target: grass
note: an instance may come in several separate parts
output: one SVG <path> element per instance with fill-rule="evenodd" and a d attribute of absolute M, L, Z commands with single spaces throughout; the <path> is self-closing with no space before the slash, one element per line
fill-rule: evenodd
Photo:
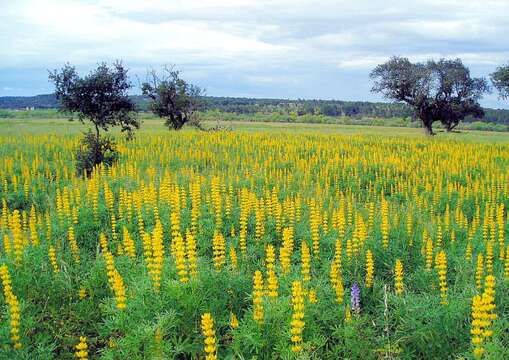
<path fill-rule="evenodd" d="M 350 125 L 321 124 L 256 122 L 238 121 L 205 121 L 205 127 L 211 127 L 219 125 L 237 131 L 257 132 L 261 131 L 303 133 L 308 132 L 326 134 L 399 136 L 424 137 L 422 129 L 398 127 Z M 54 134 L 73 135 L 85 131 L 90 127 L 75 121 L 59 118 L 41 118 L 37 119 L 8 119 L 0 120 L 0 125 L 2 129 L 2 134 L 8 135 L 25 134 Z M 509 141 L 509 133 L 499 132 L 466 130 L 450 133 L 437 129 L 438 137 L 453 140 L 461 140 L 477 142 L 487 142 L 500 143 Z M 164 121 L 145 115 L 142 119 L 142 126 L 140 134 L 149 133 L 159 133 L 164 132 Z"/>

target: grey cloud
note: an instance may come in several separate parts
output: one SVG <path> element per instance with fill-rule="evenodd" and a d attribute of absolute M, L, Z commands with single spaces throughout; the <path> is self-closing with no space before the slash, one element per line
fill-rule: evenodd
<path fill-rule="evenodd" d="M 0 0 L 0 48 L 4 50 L 0 57 L 0 75 L 10 68 L 11 74 L 3 87 L 20 88 L 15 80 L 28 81 L 21 73 L 26 69 L 41 69 L 43 75 L 35 78 L 42 79 L 46 75 L 44 69 L 58 66 L 69 60 L 85 70 L 99 61 L 121 58 L 132 67 L 132 73 L 142 75 L 146 66 L 173 63 L 182 68 L 191 79 L 209 88 L 209 94 L 337 98 L 365 100 L 376 99 L 369 91 L 369 71 L 373 66 L 395 54 L 407 56 L 414 60 L 423 60 L 429 57 L 462 57 L 475 75 L 486 75 L 498 65 L 509 61 L 509 46 L 505 40 L 509 30 L 506 16 L 509 12 L 509 1 L 500 0 L 470 1 L 423 0 L 405 1 L 393 0 L 323 1 L 309 0 L 182 0 L 141 2 L 133 0 L 45 1 L 24 1 L 8 2 Z M 491 95 L 484 100 L 490 104 L 506 105 Z M 33 88 L 45 87 L 41 80 L 34 80 Z"/>

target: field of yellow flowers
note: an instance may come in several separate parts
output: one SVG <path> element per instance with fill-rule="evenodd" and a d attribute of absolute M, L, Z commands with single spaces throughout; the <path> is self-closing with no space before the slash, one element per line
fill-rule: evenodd
<path fill-rule="evenodd" d="M 0 359 L 342 359 L 509 359 L 509 243 L 506 239 L 509 201 L 509 147 L 505 144 L 436 138 L 272 132 L 162 132 L 119 142 L 120 160 L 112 168 L 99 168 L 88 180 L 76 175 L 73 154 L 80 137 L 72 135 L 30 134 L 0 135 Z"/>

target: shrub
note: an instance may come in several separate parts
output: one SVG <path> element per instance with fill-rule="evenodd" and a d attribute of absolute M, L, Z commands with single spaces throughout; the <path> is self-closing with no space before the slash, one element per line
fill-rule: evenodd
<path fill-rule="evenodd" d="M 107 166 L 111 166 L 118 158 L 118 152 L 116 148 L 116 145 L 113 139 L 107 136 L 102 136 L 98 138 L 95 134 L 89 131 L 80 142 L 80 145 L 76 153 L 76 169 L 78 174 L 85 174 L 88 178 L 96 166 L 102 163 Z"/>
<path fill-rule="evenodd" d="M 464 128 L 469 130 L 488 131 L 500 131 L 498 132 L 508 131 L 508 127 L 507 126 L 502 124 L 488 123 L 480 121 L 476 121 L 469 124 L 465 124 Z"/>

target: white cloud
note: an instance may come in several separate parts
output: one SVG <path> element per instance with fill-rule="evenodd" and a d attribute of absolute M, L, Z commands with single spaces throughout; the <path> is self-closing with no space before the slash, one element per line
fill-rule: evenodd
<path fill-rule="evenodd" d="M 379 64 L 388 60 L 388 57 L 378 56 L 357 56 L 353 55 L 350 59 L 347 58 L 343 60 L 338 61 L 337 67 L 347 69 L 369 69 L 374 67 Z"/>
<path fill-rule="evenodd" d="M 287 76 L 269 75 L 271 76 L 255 75 L 249 75 L 245 77 L 247 81 L 254 84 L 265 85 L 279 84 L 290 85 L 295 85 L 299 82 L 297 78 Z"/>
<path fill-rule="evenodd" d="M 0 45 L 9 50 L 0 60 L 0 65 L 27 64 L 45 60 L 54 63 L 69 61 L 85 64 L 120 57 L 137 62 L 227 63 L 233 66 L 251 66 L 262 58 L 265 63 L 281 63 L 281 60 L 300 61 L 310 58 L 321 63 L 338 63 L 342 66 L 372 66 L 372 59 L 385 58 L 393 53 L 415 56 L 432 52 L 453 56 L 459 53 L 472 52 L 468 47 L 478 44 L 480 54 L 489 46 L 499 46 L 509 27 L 500 15 L 502 11 L 509 13 L 509 2 L 501 1 L 429 1 L 417 0 L 410 3 L 396 0 L 348 1 L 322 1 L 319 7 L 315 1 L 263 0 L 180 0 L 166 1 L 160 0 L 138 1 L 130 0 L 78 1 L 48 0 L 36 1 L 2 2 Z"/>

